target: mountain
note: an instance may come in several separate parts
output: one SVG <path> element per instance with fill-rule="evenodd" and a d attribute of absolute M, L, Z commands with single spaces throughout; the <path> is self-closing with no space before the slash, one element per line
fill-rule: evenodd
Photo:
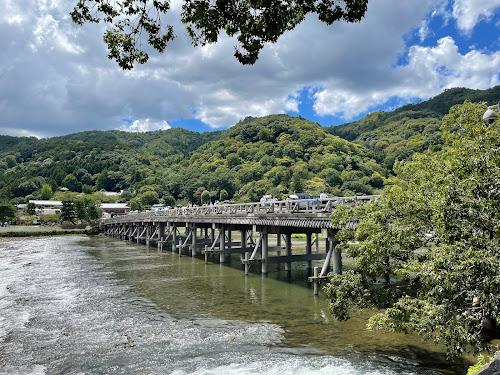
<path fill-rule="evenodd" d="M 295 191 L 325 192 L 333 194 L 370 194 L 382 187 L 385 171 L 376 162 L 366 148 L 329 134 L 317 123 L 284 115 L 273 115 L 260 118 L 247 118 L 227 130 L 202 134 L 179 129 L 142 133 L 129 133 L 118 131 L 90 131 L 47 139 L 25 138 L 4 138 L 9 147 L 0 152 L 0 194 L 3 198 L 22 200 L 39 197 L 43 184 L 49 184 L 53 191 L 62 186 L 78 192 L 105 189 L 109 191 L 126 190 L 125 199 L 133 199 L 148 191 L 155 191 L 160 198 L 198 202 L 202 191 L 207 189 L 214 200 L 218 198 L 221 190 L 226 190 L 230 199 L 241 201 L 258 200 L 264 193 L 281 197 Z"/>
<path fill-rule="evenodd" d="M 438 150 L 442 145 L 440 130 L 441 120 L 453 105 L 463 103 L 466 99 L 475 102 L 485 102 L 489 105 L 496 104 L 500 99 L 500 85 L 487 90 L 475 90 L 464 88 L 454 88 L 446 90 L 442 93 L 426 101 L 416 104 L 409 104 L 390 112 L 374 112 L 355 122 L 327 128 L 330 133 L 345 139 L 364 146 L 373 151 L 375 156 L 388 170 L 392 169 L 395 159 L 402 160 L 407 159 L 416 152 L 422 152 L 428 149 Z"/>
<path fill-rule="evenodd" d="M 372 157 L 366 148 L 327 133 L 323 127 L 311 121 L 286 115 L 272 115 L 259 118 L 249 117 L 224 132 L 221 138 L 205 144 L 195 151 L 190 158 L 166 170 L 164 177 L 172 194 L 190 199 L 200 194 L 200 189 L 207 189 L 215 198 L 221 189 L 227 190 L 230 198 L 240 201 L 257 201 L 262 195 L 267 194 L 280 198 L 293 192 L 309 192 L 313 193 L 328 192 L 335 195 L 370 194 L 382 187 L 385 171 Z"/>
<path fill-rule="evenodd" d="M 405 106 L 390 112 L 374 112 L 358 121 L 334 127 L 324 127 L 302 118 L 285 115 L 274 115 L 258 118 L 248 117 L 227 130 L 199 133 L 179 128 L 143 133 L 130 133 L 116 130 L 106 131 L 88 131 L 46 139 L 0 136 L 0 199 L 13 199 L 20 202 L 41 197 L 41 187 L 48 183 L 54 192 L 61 187 L 67 187 L 72 191 L 89 193 L 103 189 L 110 191 L 125 191 L 121 198 L 140 208 L 152 200 L 159 199 L 173 203 L 177 201 L 199 203 L 201 195 L 206 189 L 212 200 L 219 199 L 221 190 L 225 190 L 229 199 L 242 202 L 255 201 L 266 193 L 281 198 L 293 192 L 327 193 L 334 195 L 370 194 L 378 192 L 390 179 L 394 162 L 410 158 L 415 152 L 436 151 L 442 147 L 440 128 L 442 118 L 452 105 L 468 100 L 494 102 L 500 98 L 500 85 L 489 90 L 451 89 L 425 102 Z"/>

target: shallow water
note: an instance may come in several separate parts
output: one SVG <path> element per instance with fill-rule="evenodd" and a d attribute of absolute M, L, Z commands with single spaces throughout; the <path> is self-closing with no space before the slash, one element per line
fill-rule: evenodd
<path fill-rule="evenodd" d="M 273 266 L 268 277 L 255 272 L 245 277 L 236 258 L 227 266 L 165 252 L 160 254 L 156 249 L 100 237 L 57 237 L 0 243 L 0 373 L 5 374 L 242 374 L 453 374 L 465 372 L 467 364 L 462 362 L 446 363 L 443 349 L 419 338 L 365 330 L 366 316 L 360 316 L 343 323 L 336 322 L 329 315 L 324 296 L 315 297 L 306 281 L 305 271 L 295 269 L 291 275 Z"/>

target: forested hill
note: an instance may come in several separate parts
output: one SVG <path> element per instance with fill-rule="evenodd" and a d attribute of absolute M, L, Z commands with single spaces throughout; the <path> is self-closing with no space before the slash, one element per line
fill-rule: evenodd
<path fill-rule="evenodd" d="M 89 152 L 96 150 L 106 150 L 119 148 L 139 150 L 145 148 L 153 155 L 165 157 L 180 154 L 190 153 L 205 143 L 221 136 L 221 131 L 198 133 L 179 128 L 140 133 L 133 133 L 116 130 L 104 131 L 85 131 L 64 136 L 45 139 L 38 139 L 34 137 L 15 137 L 0 135 L 0 153 L 4 154 L 9 152 L 13 154 L 20 154 L 20 159 L 24 162 L 43 157 L 52 157 L 62 151 Z"/>
<path fill-rule="evenodd" d="M 217 197 L 217 191 L 226 190 L 230 198 L 239 201 L 256 201 L 265 193 L 280 198 L 292 192 L 309 192 L 313 193 L 328 192 L 334 195 L 369 194 L 382 187 L 385 173 L 382 167 L 373 160 L 365 148 L 327 133 L 319 124 L 310 121 L 285 115 L 273 115 L 260 118 L 247 118 L 226 131 L 220 139 L 206 144 L 201 147 L 186 160 L 165 170 L 164 178 L 173 196 L 197 198 L 204 189 L 208 190 L 213 198 Z"/>
<path fill-rule="evenodd" d="M 385 183 L 391 183 L 391 174 L 394 161 L 410 158 L 413 153 L 428 149 L 439 150 L 442 145 L 440 130 L 442 116 L 449 111 L 450 107 L 467 99 L 492 103 L 500 97 L 500 86 L 488 90 L 451 89 L 425 102 L 405 106 L 391 112 L 375 112 L 356 122 L 335 127 L 325 128 L 314 122 L 286 115 L 273 115 L 260 118 L 248 117 L 229 129 L 215 132 L 198 133 L 179 128 L 145 133 L 129 133 L 117 130 L 107 131 L 88 131 L 46 139 L 0 136 L 0 198 L 22 203 L 28 199 L 40 199 L 43 185 L 50 185 L 53 192 L 64 186 L 73 192 L 91 193 L 103 189 L 110 191 L 124 190 L 121 199 L 132 203 L 138 208 L 157 202 L 200 203 L 200 197 L 206 190 L 212 200 L 219 199 L 222 190 L 233 201 L 256 201 L 265 193 L 281 198 L 293 192 L 328 193 L 332 195 L 371 194 L 380 192 Z"/>
<path fill-rule="evenodd" d="M 334 194 L 369 194 L 382 187 L 385 171 L 373 159 L 365 148 L 327 133 L 324 128 L 313 122 L 284 115 L 274 115 L 261 118 L 247 118 L 228 130 L 201 134 L 180 129 L 143 133 L 126 133 L 118 131 L 99 131 L 85 132 L 47 139 L 0 137 L 0 194 L 3 199 L 14 199 L 21 201 L 40 198 L 42 185 L 49 184 L 54 191 L 63 186 L 75 192 L 89 192 L 104 189 L 111 191 L 126 190 L 123 199 L 142 204 L 146 203 L 141 198 L 144 193 L 154 190 L 159 199 L 198 203 L 202 192 L 207 189 L 213 199 L 219 199 L 221 190 L 226 190 L 229 199 L 240 201 L 258 200 L 264 193 L 281 197 L 294 191 L 327 192 Z"/>
<path fill-rule="evenodd" d="M 330 133 L 364 146 L 375 152 L 376 159 L 383 164 L 386 169 L 391 169 L 396 159 L 401 160 L 409 158 L 414 152 L 421 152 L 429 148 L 438 149 L 442 146 L 441 134 L 439 130 L 442 118 L 454 104 L 462 104 L 466 99 L 475 102 L 486 102 L 490 105 L 498 103 L 500 96 L 500 85 L 487 90 L 475 90 L 464 88 L 455 88 L 446 90 L 442 93 L 426 101 L 416 104 L 409 104 L 390 112 L 375 112 L 370 114 L 358 121 L 337 126 L 327 128 Z"/>

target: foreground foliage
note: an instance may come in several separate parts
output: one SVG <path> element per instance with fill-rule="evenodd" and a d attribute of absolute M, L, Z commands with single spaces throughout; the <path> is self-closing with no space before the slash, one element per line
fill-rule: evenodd
<path fill-rule="evenodd" d="M 495 329 L 494 322 L 500 322 L 500 248 L 500 120 L 488 125 L 481 118 L 487 106 L 467 102 L 462 105 L 454 106 L 443 120 L 442 131 L 445 148 L 439 152 L 414 155 L 413 161 L 399 165 L 398 176 L 404 180 L 402 186 L 387 187 L 378 203 L 351 208 L 342 207 L 333 214 L 333 222 L 342 225 L 354 219 L 359 220 L 356 229 L 342 231 L 340 235 L 341 244 L 355 260 L 357 269 L 342 275 L 330 275 L 331 283 L 324 288 L 328 294 L 330 310 L 340 320 L 348 319 L 355 309 L 373 306 L 386 308 L 371 318 L 369 327 L 388 329 L 406 333 L 415 333 L 445 344 L 451 358 L 471 349 L 477 352 L 488 348 L 485 339 L 486 327 Z M 348 248 L 347 241 L 358 241 L 358 246 Z"/>

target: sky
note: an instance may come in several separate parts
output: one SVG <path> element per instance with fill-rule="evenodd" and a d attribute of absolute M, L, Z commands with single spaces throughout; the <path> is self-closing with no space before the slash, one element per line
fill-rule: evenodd
<path fill-rule="evenodd" d="M 266 44 L 254 66 L 243 66 L 233 57 L 235 40 L 223 35 L 218 43 L 202 47 L 193 47 L 183 25 L 177 20 L 183 0 L 172 0 L 172 9 L 164 20 L 174 26 L 176 37 L 163 54 L 152 52 L 148 63 L 127 71 L 121 70 L 115 62 L 107 58 L 107 50 L 102 38 L 106 25 L 98 24 L 79 26 L 73 23 L 69 15 L 77 0 L 1 0 L 0 8 L 0 134 L 45 138 L 88 130 L 119 130 L 139 132 L 180 127 L 199 132 L 228 128 L 248 116 L 257 117 L 281 113 L 303 117 L 325 126 L 336 125 L 357 120 L 376 110 L 389 111 L 408 103 L 422 101 L 437 95 L 447 88 L 460 87 L 487 89 L 500 84 L 500 0 L 369 0 L 367 13 L 360 23 L 337 22 L 328 27 L 311 14 L 297 27 L 281 36 L 276 44 Z"/>

